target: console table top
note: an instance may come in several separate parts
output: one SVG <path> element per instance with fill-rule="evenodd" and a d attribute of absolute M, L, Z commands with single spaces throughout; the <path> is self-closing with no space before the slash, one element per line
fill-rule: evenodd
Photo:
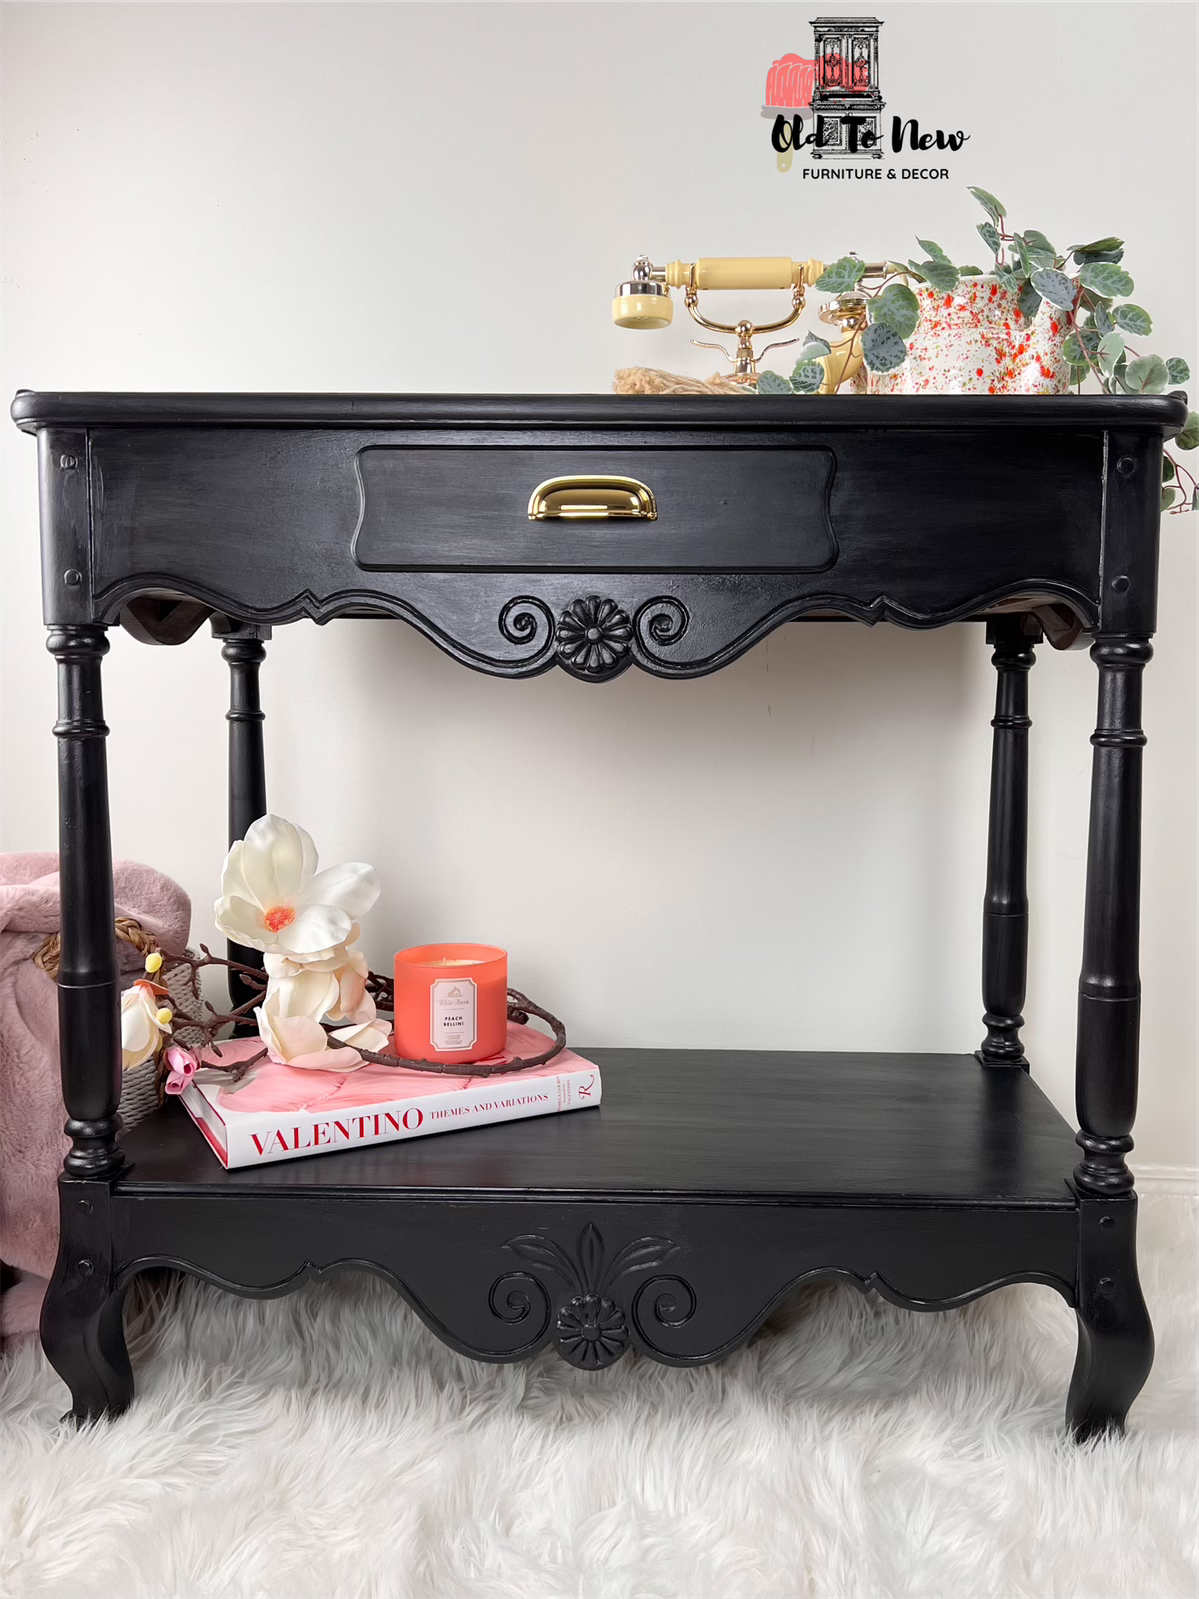
<path fill-rule="evenodd" d="M 1146 426 L 1173 437 L 1185 423 L 1188 407 L 1182 394 L 1112 397 L 1104 395 L 1022 396 L 946 395 L 890 396 L 626 396 L 610 394 L 564 394 L 526 395 L 66 392 L 21 390 L 10 407 L 14 422 L 28 433 L 42 428 L 182 426 L 203 427 L 397 427 L 435 424 L 602 427 L 701 423 L 704 427 L 799 427 L 820 429 L 863 426 L 1082 427 Z"/>

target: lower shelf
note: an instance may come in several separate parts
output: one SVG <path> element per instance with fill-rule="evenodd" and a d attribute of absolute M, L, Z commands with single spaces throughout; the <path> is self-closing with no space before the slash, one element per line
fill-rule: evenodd
<path fill-rule="evenodd" d="M 130 1402 L 134 1384 L 121 1326 L 121 1301 L 132 1278 L 161 1266 L 182 1269 L 239 1295 L 274 1296 L 341 1270 L 369 1270 L 393 1284 L 437 1335 L 465 1355 L 494 1362 L 525 1359 L 550 1344 L 573 1365 L 597 1371 L 632 1349 L 674 1366 L 718 1360 L 745 1342 L 796 1286 L 826 1277 L 848 1282 L 918 1311 L 949 1309 L 1011 1282 L 1040 1283 L 1077 1309 L 1081 1338 L 1067 1414 L 1082 1437 L 1121 1421 L 1150 1366 L 1153 1339 L 1135 1271 L 1135 1196 L 1084 1198 L 1068 1182 L 1077 1156 L 1071 1129 L 1024 1072 L 981 1067 L 971 1056 L 597 1049 L 605 1096 L 600 1108 L 225 1172 L 179 1105 L 171 1104 L 129 1133 L 126 1170 L 112 1182 L 63 1177 L 61 1254 L 43 1318 L 43 1346 L 70 1383 L 77 1417 L 114 1413 Z"/>
<path fill-rule="evenodd" d="M 130 1166 L 116 1187 L 129 1195 L 182 1189 L 276 1194 L 386 1190 L 418 1197 L 584 1197 L 708 1201 L 875 1203 L 1075 1207 L 1066 1181 L 1078 1157 L 1072 1130 L 1026 1073 L 981 1067 L 971 1055 L 603 1049 L 583 1050 L 603 1071 L 603 1107 L 225 1172 L 181 1108 L 173 1103 L 131 1131 L 123 1143 Z"/>

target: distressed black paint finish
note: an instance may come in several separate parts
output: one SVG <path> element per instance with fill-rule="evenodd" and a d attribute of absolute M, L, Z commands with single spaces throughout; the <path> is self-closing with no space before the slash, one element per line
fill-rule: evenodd
<path fill-rule="evenodd" d="M 122 1324 L 122 1308 L 128 1281 L 119 1279 L 114 1194 L 109 1182 L 79 1179 L 66 1173 L 60 1179 L 60 1237 L 57 1264 L 43 1303 L 40 1328 L 43 1347 L 51 1364 L 71 1389 L 73 1418 L 82 1423 L 121 1413 L 134 1398 L 134 1382 Z"/>
<path fill-rule="evenodd" d="M 414 444 L 365 447 L 354 460 L 360 495 L 359 521 L 353 541 L 354 560 L 367 572 L 497 568 L 510 571 L 576 569 L 582 572 L 699 569 L 717 571 L 772 570 L 824 573 L 837 559 L 837 543 L 828 512 L 836 459 L 827 447 L 769 445 L 741 450 L 740 471 L 755 485 L 752 507 L 730 488 L 721 454 L 708 448 L 568 446 L 497 450 L 460 441 L 429 448 Z M 656 497 L 656 518 L 561 522 L 530 519 L 527 513 L 531 492 L 546 479 L 582 472 L 643 480 Z"/>
<path fill-rule="evenodd" d="M 998 618 L 988 624 L 988 642 L 994 646 L 993 661 L 997 671 L 989 818 L 987 873 L 983 935 L 983 993 L 987 1034 L 977 1055 L 983 1065 L 1029 1067 L 1019 1035 L 1026 988 L 1028 925 L 1027 871 L 1028 733 L 1028 674 L 1034 662 L 1035 628 L 1030 635 L 1029 618 L 1020 615 Z"/>
<path fill-rule="evenodd" d="M 154 1264 L 177 1264 L 242 1293 L 271 1294 L 335 1269 L 366 1264 L 395 1284 L 441 1336 L 476 1359 L 515 1360 L 550 1342 L 576 1363 L 596 1370 L 632 1348 L 673 1365 L 718 1359 L 746 1340 L 788 1289 L 803 1280 L 840 1276 L 917 1310 L 961 1304 L 1003 1281 L 1039 1281 L 1071 1301 L 1078 1254 L 1077 1205 L 1064 1180 L 1074 1148 L 1069 1127 L 1025 1073 L 982 1071 L 971 1056 L 587 1049 L 604 1073 L 605 1100 L 598 1109 L 373 1147 L 342 1155 L 223 1171 L 176 1104 L 127 1135 L 130 1169 L 113 1194 L 120 1280 Z"/>
<path fill-rule="evenodd" d="M 54 730 L 58 742 L 59 838 L 61 909 L 61 945 L 58 984 L 61 1080 L 71 1146 L 64 1167 L 74 1177 L 103 1177 L 118 1170 L 124 1161 L 118 1144 L 121 1053 L 117 1011 L 118 977 L 105 748 L 108 729 L 103 717 L 100 664 L 109 647 L 105 629 L 93 625 L 52 628 L 47 643 L 58 664 L 58 718 Z"/>
<path fill-rule="evenodd" d="M 463 430 L 411 433 L 407 443 L 427 485 L 430 457 L 441 463 L 443 493 L 460 503 L 458 459 L 491 453 L 493 498 L 460 527 L 425 490 L 439 514 L 432 531 L 413 529 L 401 503 L 385 524 L 390 547 L 413 555 L 412 569 L 360 565 L 364 534 L 361 504 L 357 459 L 380 444 L 378 433 L 96 430 L 90 451 L 96 527 L 95 600 L 106 620 L 139 588 L 168 589 L 258 622 L 365 613 L 403 615 L 468 665 L 524 676 L 551 665 L 552 653 L 505 649 L 497 618 L 514 594 L 530 594 L 556 615 L 579 594 L 604 593 L 630 613 L 664 593 L 689 605 L 703 621 L 671 650 L 640 650 L 636 663 L 664 675 L 710 670 L 792 615 L 817 610 L 924 627 L 970 614 L 993 600 L 1032 590 L 1073 606 L 1087 623 L 1097 615 L 1103 437 L 1098 433 L 945 431 L 931 452 L 919 431 L 845 429 L 814 452 L 815 435 L 803 427 L 744 435 L 719 426 L 661 434 L 644 428 L 618 454 L 652 488 L 676 455 L 708 462 L 703 511 L 690 507 L 694 528 L 666 501 L 675 529 L 663 536 L 656 521 L 619 524 L 559 523 L 516 538 L 517 512 L 543 478 L 612 465 L 615 433 L 546 429 L 511 435 Z M 797 495 L 793 536 L 776 527 L 767 550 L 756 529 L 779 516 L 779 486 L 760 467 L 761 459 L 834 458 L 836 471 L 813 476 L 806 495 Z M 945 516 L 945 473 L 958 474 L 964 498 L 953 518 Z M 713 458 L 722 463 L 728 506 L 710 507 Z M 719 509 L 726 553 L 718 566 L 712 517 Z M 430 566 L 434 537 L 441 562 Z"/>
<path fill-rule="evenodd" d="M 740 1203 L 824 1202 L 832 1198 L 867 1207 L 895 1202 L 914 1205 L 1071 1207 L 1066 1181 L 1076 1152 L 1070 1129 L 1027 1073 L 980 1071 L 970 1054 L 615 1049 L 586 1049 L 605 1077 L 603 1107 L 454 1134 L 372 1146 L 324 1157 L 223 1170 L 179 1109 L 133 1128 L 123 1141 L 131 1159 L 130 1190 L 146 1194 L 195 1185 L 215 1194 L 333 1192 L 343 1185 L 378 1195 L 518 1197 L 529 1192 L 591 1200 L 623 1196 L 639 1201 L 706 1193 Z"/>
<path fill-rule="evenodd" d="M 1073 1174 L 1081 1191 L 1104 1195 L 1128 1193 L 1134 1177 L 1126 1165 L 1137 1098 L 1140 1006 L 1139 944 L 1142 752 L 1146 741 L 1141 726 L 1142 676 L 1152 652 L 1156 599 L 1161 439 L 1153 434 L 1115 426 L 1108 437 L 1105 474 L 1104 612 L 1090 652 L 1099 674 L 1097 722 L 1094 731 L 1082 966 L 1079 985 L 1076 1069 L 1076 1098 L 1083 1158 Z"/>
<path fill-rule="evenodd" d="M 1148 640 L 1100 638 L 1090 651 L 1099 669 L 1099 704 L 1093 757 L 1082 972 L 1079 984 L 1076 1073 L 1076 1095 L 1080 1130 L 1076 1138 L 1085 1155 L 1073 1174 L 1081 1190 L 1110 1195 L 1131 1190 L 1134 1180 L 1123 1157 L 1132 1149 L 1131 1130 L 1136 1111 L 1140 1015 L 1139 928 L 1142 753 L 1146 740 L 1140 725 L 1142 673 L 1153 652 Z"/>
<path fill-rule="evenodd" d="M 791 1287 L 817 1277 L 841 1278 L 915 1309 L 943 1309 L 1013 1280 L 1046 1284 L 1077 1308 L 1080 1349 L 1066 1415 L 1079 1437 L 1120 1425 L 1152 1361 L 1152 1334 L 1137 1282 L 1129 1151 L 1136 1091 L 1141 675 L 1154 633 L 1160 448 L 1186 417 L 1182 398 L 976 397 L 631 400 L 623 397 L 137 396 L 19 394 L 12 413 L 40 442 L 44 612 L 60 671 L 60 788 L 63 889 L 62 1070 L 72 1143 L 62 1182 L 62 1245 L 43 1320 L 43 1342 L 82 1419 L 120 1411 L 133 1395 L 119 1306 L 130 1277 L 157 1264 L 181 1267 L 239 1294 L 272 1295 L 332 1271 L 363 1267 L 390 1280 L 443 1339 L 478 1359 L 518 1360 L 552 1342 L 566 1360 L 597 1372 L 632 1349 L 676 1366 L 717 1359 L 745 1341 Z M 467 666 L 522 678 L 557 665 L 583 682 L 607 682 L 632 665 L 670 679 L 716 671 L 784 621 L 833 615 L 923 628 L 987 614 L 998 669 L 983 955 L 987 1037 L 975 1056 L 599 1051 L 606 1101 L 593 1111 L 225 1173 L 175 1105 L 118 1139 L 119 1046 L 100 668 L 108 622 L 155 643 L 181 644 L 211 611 L 230 666 L 230 838 L 266 808 L 257 672 L 271 621 L 340 616 L 402 617 Z M 1040 617 L 1051 641 L 1086 627 L 1099 673 L 1077 1074 L 1081 1164 L 1069 1130 L 1027 1074 L 1020 1044 L 1026 941 L 1027 675 Z M 663 489 L 661 528 L 523 523 L 519 509 L 540 478 L 606 467 Z"/>
<path fill-rule="evenodd" d="M 229 667 L 230 703 L 226 718 L 229 726 L 228 749 L 228 843 L 243 839 L 251 823 L 267 813 L 263 726 L 265 719 L 260 700 L 259 670 L 266 656 L 263 640 L 270 637 L 270 627 L 235 623 L 224 617 L 213 618 L 213 634 L 224 640 L 221 653 Z M 263 962 L 261 952 L 229 941 L 227 949 L 228 959 L 262 970 Z M 251 997 L 252 991 L 236 972 L 229 973 L 229 995 L 231 1006 L 237 1007 Z"/>
<path fill-rule="evenodd" d="M 1067 1401 L 1067 1420 L 1075 1436 L 1083 1441 L 1109 1430 L 1122 1430 L 1128 1410 L 1149 1374 L 1154 1354 L 1154 1338 L 1137 1271 L 1135 1243 L 1136 1199 L 1130 1192 L 1101 1200 L 1082 1194 L 1079 1207 L 1079 1264 L 1075 1299 L 1079 1336 L 1078 1352 Z"/>

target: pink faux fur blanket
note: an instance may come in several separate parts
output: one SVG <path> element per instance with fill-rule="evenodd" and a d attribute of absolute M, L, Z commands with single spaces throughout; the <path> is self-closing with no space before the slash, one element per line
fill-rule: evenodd
<path fill-rule="evenodd" d="M 0 1232 L 0 1258 L 25 1276 L 0 1299 L 0 1330 L 9 1334 L 35 1329 L 45 1279 L 52 1272 L 57 1249 L 58 1215 L 56 1180 L 67 1145 L 62 1129 L 65 1117 L 59 1082 L 56 984 L 31 959 L 48 935 L 60 931 L 58 855 L 49 853 L 0 854 Z M 185 948 L 190 922 L 190 901 L 180 886 L 161 873 L 135 862 L 118 860 L 113 867 L 117 915 L 133 917 L 171 953 Z M 132 979 L 142 968 L 143 957 L 123 942 L 119 946 L 123 979 Z"/>

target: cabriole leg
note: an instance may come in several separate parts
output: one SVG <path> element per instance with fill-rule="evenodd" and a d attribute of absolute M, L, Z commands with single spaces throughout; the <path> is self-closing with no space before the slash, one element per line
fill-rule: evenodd
<path fill-rule="evenodd" d="M 988 623 L 987 641 L 994 646 L 993 660 L 997 673 L 991 777 L 986 892 L 984 905 L 982 979 L 986 1036 L 975 1056 L 983 1065 L 1028 1067 L 1019 1031 L 1023 1023 L 1022 1009 L 1026 991 L 1028 923 L 1027 874 L 1028 789 L 1028 676 L 1035 659 L 1033 644 L 1040 635 L 1030 618 L 1018 615 L 997 618 Z"/>
<path fill-rule="evenodd" d="M 1109 1430 L 1123 1430 L 1126 1414 L 1149 1374 L 1154 1354 L 1154 1335 L 1138 1278 L 1135 1244 L 1136 1197 L 1132 1193 L 1106 1200 L 1080 1199 L 1080 1240 L 1077 1294 L 1078 1350 L 1067 1402 L 1066 1418 L 1068 1427 L 1080 1441 Z"/>
<path fill-rule="evenodd" d="M 52 1366 L 69 1387 L 72 1398 L 71 1418 L 80 1423 L 123 1413 L 134 1397 L 134 1382 L 121 1319 L 125 1288 L 116 1286 L 109 1209 L 109 1184 L 63 1177 L 60 1181 L 60 1246 L 56 1268 L 44 1300 L 41 1318 L 41 1344 Z"/>
<path fill-rule="evenodd" d="M 224 618 L 213 618 L 213 633 L 223 639 L 222 656 L 229 666 L 230 701 L 226 719 L 229 725 L 228 752 L 228 843 L 242 839 L 252 822 L 267 813 L 263 732 L 264 714 L 260 703 L 259 670 L 265 658 L 264 640 L 270 638 L 270 627 L 237 622 Z M 227 944 L 227 958 L 262 970 L 262 952 L 232 943 Z M 253 993 L 237 973 L 229 973 L 230 1002 L 235 1007 L 245 1002 Z"/>

